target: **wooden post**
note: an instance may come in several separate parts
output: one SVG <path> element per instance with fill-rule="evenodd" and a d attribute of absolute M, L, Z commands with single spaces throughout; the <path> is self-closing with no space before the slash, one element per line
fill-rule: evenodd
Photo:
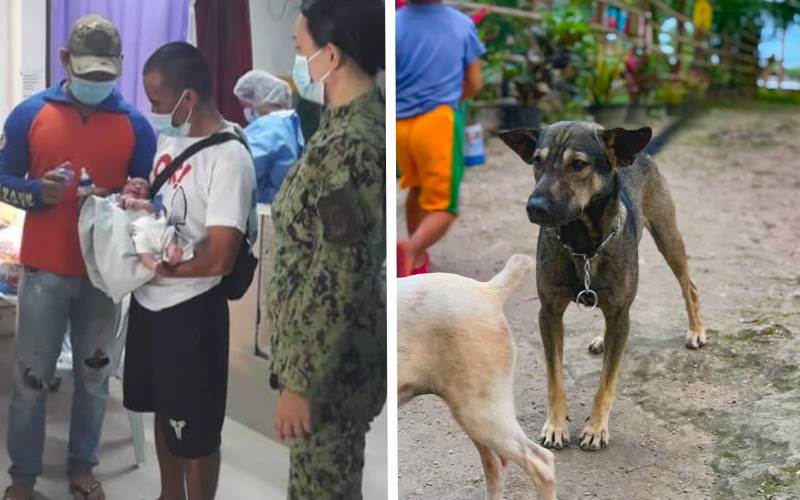
<path fill-rule="evenodd" d="M 674 70 L 675 74 L 679 74 L 682 68 L 683 54 L 683 38 L 685 34 L 685 22 L 680 18 L 676 18 L 678 25 L 678 40 L 676 52 L 677 60 Z M 686 0 L 680 0 L 677 11 L 681 14 L 684 14 L 686 4 Z"/>
<path fill-rule="evenodd" d="M 782 87 L 782 85 L 785 75 L 785 56 L 786 34 L 786 28 L 783 28 L 781 43 L 781 47 L 780 68 L 778 79 L 778 87 L 779 91 Z"/>

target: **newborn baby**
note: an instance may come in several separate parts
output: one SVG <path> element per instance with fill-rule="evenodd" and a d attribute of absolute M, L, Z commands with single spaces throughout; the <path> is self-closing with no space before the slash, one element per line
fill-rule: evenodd
<path fill-rule="evenodd" d="M 149 182 L 141 178 L 131 178 L 123 188 L 120 196 L 119 203 L 122 208 L 128 210 L 141 210 L 154 215 L 155 209 L 149 201 Z"/>
<path fill-rule="evenodd" d="M 137 253 L 142 264 L 153 272 L 161 261 L 173 266 L 184 260 L 189 260 L 192 255 L 185 255 L 192 252 L 184 252 L 178 241 L 178 235 L 175 227 L 168 225 L 165 216 L 156 213 L 156 208 L 149 202 L 149 184 L 145 179 L 133 178 L 124 187 L 119 198 L 120 207 L 130 212 L 131 224 L 130 223 L 131 236 Z"/>

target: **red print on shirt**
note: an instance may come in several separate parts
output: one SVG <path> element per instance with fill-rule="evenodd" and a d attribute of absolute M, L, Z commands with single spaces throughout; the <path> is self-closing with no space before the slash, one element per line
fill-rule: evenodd
<path fill-rule="evenodd" d="M 180 166 L 170 178 L 169 181 L 173 188 L 177 188 L 192 169 L 191 165 L 189 163 L 185 163 Z M 162 172 L 171 164 L 173 159 L 170 154 L 165 154 L 160 157 L 155 166 L 154 171 L 154 178 L 158 176 Z"/>

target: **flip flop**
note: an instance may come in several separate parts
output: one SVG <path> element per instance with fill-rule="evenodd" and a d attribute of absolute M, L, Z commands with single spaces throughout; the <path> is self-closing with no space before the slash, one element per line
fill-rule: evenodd
<path fill-rule="evenodd" d="M 411 275 L 426 274 L 430 272 L 430 260 L 428 252 L 425 252 L 425 259 L 423 263 L 419 266 L 413 269 L 412 270 Z"/>
<path fill-rule="evenodd" d="M 70 485 L 70 492 L 73 496 L 73 500 L 94 500 L 94 497 L 91 496 L 97 493 L 104 493 L 102 489 L 102 484 L 98 481 L 94 481 L 87 489 L 81 486 L 74 483 Z"/>

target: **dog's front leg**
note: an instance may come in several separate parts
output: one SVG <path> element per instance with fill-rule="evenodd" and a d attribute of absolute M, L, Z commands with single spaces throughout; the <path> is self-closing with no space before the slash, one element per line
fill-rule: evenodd
<path fill-rule="evenodd" d="M 558 303 L 543 301 L 539 316 L 540 333 L 542 339 L 547 370 L 548 394 L 548 415 L 540 435 L 540 441 L 545 447 L 559 449 L 568 446 L 570 442 L 567 420 L 566 395 L 563 380 L 563 349 L 564 333 L 563 314 L 569 302 L 565 301 Z"/>
<path fill-rule="evenodd" d="M 608 422 L 621 366 L 622 357 L 630 326 L 629 309 L 627 308 L 622 311 L 604 312 L 605 316 L 606 326 L 604 341 L 604 350 L 603 365 L 600 384 L 594 399 L 591 416 L 581 435 L 580 448 L 586 451 L 595 451 L 608 446 L 610 440 L 608 428 Z"/>

